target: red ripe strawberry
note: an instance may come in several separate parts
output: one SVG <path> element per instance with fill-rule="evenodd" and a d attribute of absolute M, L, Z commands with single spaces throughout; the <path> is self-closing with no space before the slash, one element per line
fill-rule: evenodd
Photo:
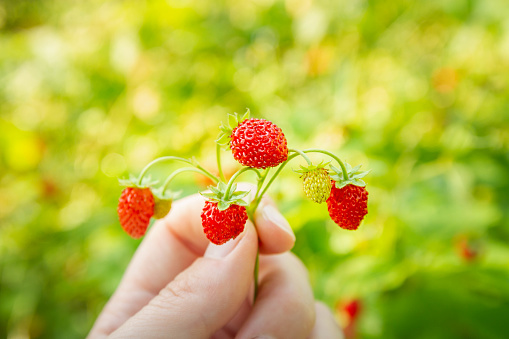
<path fill-rule="evenodd" d="M 248 218 L 246 207 L 233 204 L 229 205 L 227 209 L 223 210 L 219 210 L 218 206 L 218 202 L 210 201 L 206 201 L 206 202 L 201 215 L 203 229 L 208 239 L 213 243 L 217 245 L 220 245 L 225 243 L 231 239 L 235 239 L 244 229 L 245 224 Z"/>
<path fill-rule="evenodd" d="M 141 237 L 145 234 L 146 230 L 149 225 L 150 219 L 154 214 L 154 210 L 155 200 L 150 188 L 126 187 L 122 192 L 119 201 L 117 210 L 121 226 L 130 236 L 136 239 Z"/>
<path fill-rule="evenodd" d="M 332 180 L 332 186 L 331 193 L 327 201 L 328 210 L 330 216 L 334 222 L 344 229 L 351 230 L 356 230 L 367 213 L 367 203 L 368 193 L 365 188 L 351 184 L 349 184 L 341 188 L 336 188 L 336 183 Z"/>
<path fill-rule="evenodd" d="M 256 168 L 264 169 L 268 167 L 274 167 L 287 160 L 288 152 L 287 141 L 281 129 L 271 122 L 264 119 L 246 119 L 232 131 L 230 145 L 234 158 L 240 163 L 245 166 Z"/>
<path fill-rule="evenodd" d="M 216 142 L 220 145 L 229 146 L 235 159 L 241 164 L 245 166 L 262 169 L 269 167 L 274 167 L 287 160 L 288 156 L 288 152 L 287 141 L 281 129 L 271 122 L 264 119 L 255 119 L 249 118 L 249 109 L 241 118 L 237 113 L 228 115 L 228 124 L 220 126 L 221 132 Z"/>

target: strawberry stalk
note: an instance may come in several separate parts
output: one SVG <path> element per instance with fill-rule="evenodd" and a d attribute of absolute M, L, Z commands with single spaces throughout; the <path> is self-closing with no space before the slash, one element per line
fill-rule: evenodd
<path fill-rule="evenodd" d="M 174 171 L 173 173 L 169 175 L 167 179 L 165 181 L 162 187 L 162 193 L 164 193 L 167 188 L 172 180 L 178 175 L 185 172 L 194 172 L 202 174 L 208 177 L 213 181 L 217 183 L 218 179 L 217 178 L 213 176 L 209 176 L 209 174 L 200 169 L 193 167 L 184 167 Z"/>
<path fill-rule="evenodd" d="M 347 180 L 348 178 L 348 172 L 344 164 L 337 156 L 332 153 L 325 150 L 319 149 L 307 149 L 302 152 L 307 153 L 313 153 L 311 152 L 317 153 L 321 153 L 329 156 L 335 160 L 340 166 L 342 170 L 343 174 L 344 180 Z"/>
<path fill-rule="evenodd" d="M 221 149 L 221 145 L 218 143 L 216 143 L 216 157 L 218 169 L 219 174 L 220 178 L 223 182 L 226 182 L 226 179 L 223 172 L 221 164 L 221 155 L 220 153 Z"/>
<path fill-rule="evenodd" d="M 308 165 L 311 166 L 312 164 L 312 163 L 309 157 L 302 151 L 295 149 L 289 149 L 289 152 L 294 152 L 298 154 L 305 159 Z"/>
<path fill-rule="evenodd" d="M 165 156 L 154 160 L 145 166 L 142 170 L 138 179 L 138 185 L 142 185 L 142 180 L 143 178 L 151 167 L 161 162 L 170 161 L 180 161 L 189 164 L 202 171 L 204 175 L 208 176 L 210 178 L 215 182 L 217 182 L 220 180 L 216 176 L 211 173 L 201 166 L 195 161 L 175 156 Z"/>
<path fill-rule="evenodd" d="M 258 170 L 255 169 L 250 167 L 244 167 L 238 171 L 232 176 L 228 182 L 225 193 L 225 198 L 227 199 L 229 198 L 231 193 L 230 194 L 231 188 L 232 186 L 237 177 L 241 175 L 243 173 L 249 170 L 251 170 L 255 172 L 260 179 L 261 175 Z"/>

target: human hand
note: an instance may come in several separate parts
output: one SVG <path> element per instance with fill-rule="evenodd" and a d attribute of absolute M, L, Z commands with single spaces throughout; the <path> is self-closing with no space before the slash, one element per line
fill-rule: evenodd
<path fill-rule="evenodd" d="M 200 195 L 194 195 L 175 202 L 168 216 L 154 225 L 141 244 L 133 258 L 118 288 L 101 313 L 90 333 L 88 338 L 167 338 L 320 338 L 343 338 L 329 310 L 322 304 L 315 303 L 306 270 L 301 261 L 288 251 L 293 247 L 295 236 L 285 219 L 274 207 L 270 200 L 264 198 L 255 216 L 257 231 L 249 220 L 243 233 L 234 240 L 219 246 L 209 243 L 202 231 L 200 215 L 204 200 Z M 256 303 L 252 306 L 253 272 L 258 245 L 260 253 L 260 273 L 259 292 Z"/>

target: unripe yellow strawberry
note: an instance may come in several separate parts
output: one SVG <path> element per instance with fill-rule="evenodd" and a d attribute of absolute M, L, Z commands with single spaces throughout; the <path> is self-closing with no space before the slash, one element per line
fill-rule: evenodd
<path fill-rule="evenodd" d="M 327 169 L 323 168 L 316 168 L 311 170 L 304 173 L 301 177 L 303 180 L 303 188 L 305 193 L 308 198 L 317 203 L 321 203 L 325 202 L 328 198 L 330 194 L 332 186 L 331 179 L 328 174 Z"/>
<path fill-rule="evenodd" d="M 161 199 L 156 196 L 155 198 L 154 213 L 153 217 L 156 219 L 160 219 L 165 217 L 167 215 L 171 208 L 172 203 L 172 199 Z"/>

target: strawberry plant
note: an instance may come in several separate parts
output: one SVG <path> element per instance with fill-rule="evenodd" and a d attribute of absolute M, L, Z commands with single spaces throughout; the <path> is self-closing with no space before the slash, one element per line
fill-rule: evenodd
<path fill-rule="evenodd" d="M 162 218 L 169 212 L 174 194 L 169 188 L 170 184 L 177 175 L 186 172 L 197 172 L 209 178 L 215 184 L 208 187 L 209 191 L 200 193 L 207 199 L 201 215 L 203 230 L 208 240 L 217 245 L 221 245 L 241 234 L 248 219 L 252 219 L 261 199 L 288 163 L 297 157 L 302 157 L 307 164 L 294 172 L 301 174 L 304 193 L 308 198 L 317 203 L 326 202 L 330 217 L 338 226 L 346 230 L 356 230 L 367 213 L 367 200 L 368 196 L 363 179 L 370 171 L 360 171 L 360 165 L 353 168 L 339 159 L 335 154 L 323 149 L 310 149 L 300 150 L 289 148 L 283 131 L 273 123 L 264 119 L 250 118 L 249 110 L 241 116 L 237 113 L 228 115 L 228 122 L 220 127 L 220 133 L 216 141 L 218 176 L 200 165 L 198 161 L 174 156 L 164 156 L 149 163 L 138 176 L 119 182 L 126 187 L 122 192 L 118 206 L 119 220 L 124 230 L 134 238 L 141 238 L 145 233 L 151 218 Z M 170 173 L 165 182 L 160 186 L 147 175 L 150 169 L 156 164 L 168 161 L 176 161 L 184 163 L 190 166 L 180 168 Z M 240 175 L 248 171 L 255 172 L 257 180 L 253 199 L 247 199 L 250 192 L 238 190 L 236 182 Z M 227 180 L 221 167 L 221 154 L 223 150 L 230 150 L 234 159 L 243 166 Z M 319 153 L 330 158 L 328 162 L 313 163 L 307 153 Z M 258 259 L 255 266 L 255 299 L 257 294 Z M 339 167 L 332 165 L 331 161 L 335 162 Z M 271 174 L 272 167 L 277 169 Z"/>

